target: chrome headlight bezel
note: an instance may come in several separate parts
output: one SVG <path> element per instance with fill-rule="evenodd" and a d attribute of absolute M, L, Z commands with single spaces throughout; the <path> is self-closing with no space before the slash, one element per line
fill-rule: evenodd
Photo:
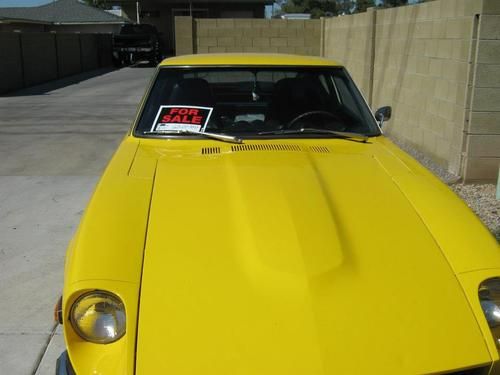
<path fill-rule="evenodd" d="M 487 322 L 497 347 L 500 347 L 500 277 L 495 277 L 484 280 L 479 286 L 478 295 L 480 304 L 485 318 Z"/>
<path fill-rule="evenodd" d="M 81 338 L 87 341 L 98 344 L 107 344 L 115 342 L 124 336 L 126 332 L 126 313 L 124 304 L 118 296 L 110 292 L 101 290 L 94 290 L 81 294 L 73 303 L 70 310 L 69 319 L 74 330 Z M 87 323 L 86 328 L 82 321 L 85 317 L 90 321 L 94 320 L 94 327 Z"/>

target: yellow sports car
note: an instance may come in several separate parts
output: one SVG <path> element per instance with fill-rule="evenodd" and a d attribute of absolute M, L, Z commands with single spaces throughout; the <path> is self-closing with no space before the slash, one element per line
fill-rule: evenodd
<path fill-rule="evenodd" d="M 62 324 L 67 349 L 58 360 L 58 374 L 286 375 L 375 374 L 479 374 L 498 373 L 500 337 L 500 253 L 496 240 L 459 198 L 428 171 L 384 137 L 379 126 L 390 118 L 390 107 L 383 107 L 373 114 L 344 68 L 334 61 L 315 57 L 255 54 L 188 55 L 167 59 L 159 66 L 131 130 L 120 145 L 99 182 L 66 255 L 64 291 L 56 314 Z"/>

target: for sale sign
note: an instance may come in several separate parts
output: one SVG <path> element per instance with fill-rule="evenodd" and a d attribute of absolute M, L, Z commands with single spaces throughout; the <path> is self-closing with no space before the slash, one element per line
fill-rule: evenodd
<path fill-rule="evenodd" d="M 199 132 L 204 130 L 211 116 L 213 108 L 209 107 L 204 107 L 184 105 L 166 105 L 160 107 L 152 127 L 150 131 L 178 131 L 187 130 Z"/>

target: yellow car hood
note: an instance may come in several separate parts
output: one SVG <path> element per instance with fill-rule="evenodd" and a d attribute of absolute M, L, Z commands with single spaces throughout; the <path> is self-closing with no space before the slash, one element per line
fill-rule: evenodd
<path fill-rule="evenodd" d="M 137 374 L 227 374 L 292 375 L 372 373 L 381 374 L 414 374 L 461 368 L 491 360 L 480 331 L 451 266 L 421 217 L 390 171 L 405 169 L 378 144 L 358 144 L 344 140 L 332 140 L 328 146 L 295 146 L 268 148 L 233 146 L 231 150 L 207 149 L 191 153 L 166 152 L 157 158 L 144 258 L 139 312 L 136 366 Z"/>

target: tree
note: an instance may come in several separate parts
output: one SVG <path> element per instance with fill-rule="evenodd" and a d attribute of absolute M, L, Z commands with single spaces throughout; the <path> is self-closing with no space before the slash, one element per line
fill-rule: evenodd
<path fill-rule="evenodd" d="M 366 12 L 367 9 L 371 7 L 375 7 L 376 5 L 374 0 L 356 0 L 355 8 L 354 13 Z"/>
<path fill-rule="evenodd" d="M 379 6 L 380 7 L 395 7 L 409 4 L 409 0 L 277 0 L 280 9 L 276 14 L 291 13 L 310 13 L 312 18 L 318 18 L 327 15 L 345 15 L 355 13 L 365 12 L 367 8 Z M 419 0 L 422 1 L 430 1 L 428 0 Z"/>
<path fill-rule="evenodd" d="M 312 18 L 318 18 L 323 16 L 327 14 L 337 15 L 338 13 L 337 1 L 335 0 L 326 1 L 318 0 L 286 0 L 281 4 L 282 13 L 310 13 Z"/>
<path fill-rule="evenodd" d="M 406 5 L 408 4 L 408 0 L 384 0 L 383 2 L 383 6 L 388 7 L 396 7 Z"/>
<path fill-rule="evenodd" d="M 88 5 L 99 8 L 105 9 L 107 8 L 106 4 L 106 0 L 85 0 L 85 3 Z"/>
<path fill-rule="evenodd" d="M 351 14 L 355 7 L 355 4 L 356 0 L 336 0 L 339 15 L 344 15 Z"/>

